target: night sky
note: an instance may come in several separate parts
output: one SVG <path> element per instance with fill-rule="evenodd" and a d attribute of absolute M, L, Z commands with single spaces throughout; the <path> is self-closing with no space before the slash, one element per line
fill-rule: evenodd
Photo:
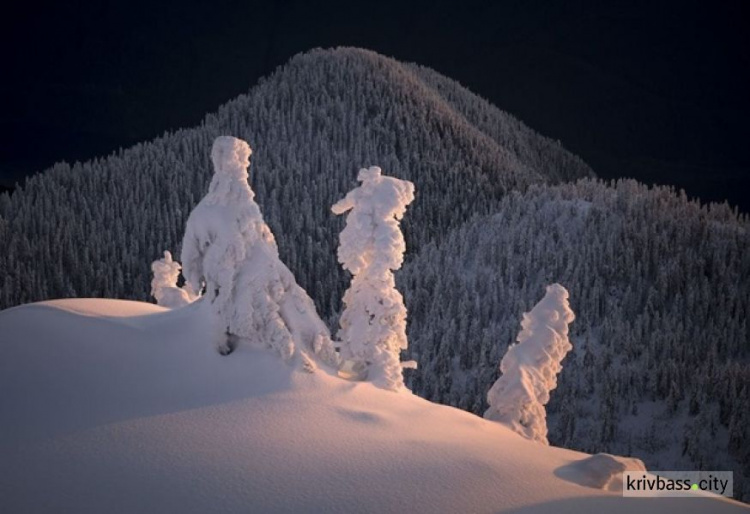
<path fill-rule="evenodd" d="M 167 130 L 196 125 L 206 113 L 245 91 L 296 53 L 316 47 L 360 46 L 403 60 L 421 63 L 455 79 L 545 135 L 558 139 L 589 163 L 602 178 L 633 177 L 648 183 L 671 183 L 705 199 L 728 200 L 750 213 L 750 158 L 748 148 L 750 101 L 750 19 L 746 0 L 704 2 L 499 0 L 482 2 L 406 1 L 364 2 L 266 1 L 207 2 L 187 1 L 153 5 L 134 2 L 61 2 L 49 8 L 29 1 L 5 8 L 0 39 L 4 50 L 0 86 L 4 106 L 0 110 L 0 184 L 9 185 L 60 160 L 84 160 L 155 137 Z"/>

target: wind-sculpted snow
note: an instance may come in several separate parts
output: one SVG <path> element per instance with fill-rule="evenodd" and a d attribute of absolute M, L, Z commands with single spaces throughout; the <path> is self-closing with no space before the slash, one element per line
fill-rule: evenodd
<path fill-rule="evenodd" d="M 343 359 L 369 363 L 369 378 L 378 385 L 387 389 L 398 390 L 404 386 L 399 353 L 408 347 L 406 335 L 406 311 L 401 294 L 396 290 L 393 272 L 401 267 L 406 246 L 399 224 L 408 206 L 414 199 L 414 185 L 410 182 L 382 175 L 380 167 L 360 169 L 358 177 L 361 185 L 348 193 L 344 198 L 332 206 L 333 213 L 339 215 L 347 214 L 346 226 L 341 233 L 338 258 L 343 267 L 353 275 L 351 283 L 343 298 L 344 308 L 340 321 L 341 354 Z"/>
<path fill-rule="evenodd" d="M 209 312 L 198 302 L 173 311 L 150 304 L 105 300 L 64 300 L 0 311 L 0 456 L 0 512 L 45 514 L 70 513 L 313 513 L 518 513 L 601 512 L 620 514 L 658 514 L 665 512 L 728 514 L 747 512 L 746 506 L 722 498 L 623 498 L 621 493 L 580 486 L 582 476 L 592 479 L 591 465 L 572 474 L 559 472 L 589 456 L 578 452 L 532 443 L 502 426 L 463 411 L 431 403 L 402 390 L 394 394 L 369 384 L 344 381 L 328 372 L 306 373 L 299 362 L 283 361 L 271 350 L 242 344 L 230 357 L 222 357 L 206 343 Z"/>
<path fill-rule="evenodd" d="M 286 360 L 296 352 L 311 351 L 322 340 L 330 340 L 328 329 L 318 316 L 312 301 L 296 283 L 292 274 L 280 260 L 273 235 L 263 219 L 248 182 L 247 168 L 251 151 L 247 143 L 230 136 L 219 136 L 213 144 L 212 157 L 215 173 L 207 194 L 198 204 L 188 218 L 182 245 L 183 274 L 194 291 L 206 291 L 201 300 L 210 303 L 217 331 L 215 338 L 221 353 L 229 353 L 235 340 L 270 345 Z"/>
<path fill-rule="evenodd" d="M 545 297 L 528 313 L 523 313 L 522 329 L 517 338 L 517 343 L 509 347 L 500 364 L 501 375 L 489 390 L 487 399 L 489 407 L 483 416 L 487 419 L 503 423 L 525 437 L 543 444 L 548 444 L 545 405 L 549 402 L 550 392 L 557 387 L 557 376 L 562 369 L 562 361 L 572 347 L 568 337 L 568 325 L 576 318 L 569 306 L 567 290 L 557 283 L 547 287 Z"/>

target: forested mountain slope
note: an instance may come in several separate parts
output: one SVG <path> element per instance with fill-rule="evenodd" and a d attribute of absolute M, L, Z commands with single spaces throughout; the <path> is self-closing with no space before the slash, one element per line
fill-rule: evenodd
<path fill-rule="evenodd" d="M 9 195 L 0 195 L 0 309 L 41 299 L 79 296 L 148 299 L 151 262 L 168 249 L 177 256 L 188 213 L 205 193 L 212 172 L 208 155 L 214 137 L 226 133 L 248 140 L 254 149 L 250 170 L 251 182 L 265 219 L 277 237 L 281 257 L 330 322 L 337 316 L 347 278 L 336 261 L 335 251 L 342 223 L 329 208 L 352 187 L 359 167 L 379 164 L 387 174 L 415 182 L 416 196 L 403 221 L 408 250 L 405 269 L 397 275 L 409 312 L 410 351 L 421 367 L 409 377 L 415 393 L 480 413 L 501 356 L 517 333 L 519 316 L 541 298 L 544 285 L 557 281 L 567 288 L 577 318 L 572 327 L 573 354 L 568 357 L 550 407 L 550 442 L 584 449 L 636 454 L 653 468 L 732 469 L 750 477 L 748 394 L 750 251 L 747 221 L 723 206 L 702 207 L 667 189 L 650 190 L 631 181 L 610 185 L 579 179 L 594 176 L 581 160 L 438 73 L 355 48 L 301 54 L 244 95 L 221 107 L 197 128 L 176 132 L 109 157 L 73 166 L 57 165 Z"/>
<path fill-rule="evenodd" d="M 340 224 L 328 208 L 349 189 L 360 167 L 377 163 L 389 174 L 417 182 L 420 195 L 404 225 L 412 252 L 477 213 L 491 213 L 496 202 L 508 189 L 525 189 L 530 184 L 593 175 L 581 160 L 448 79 L 413 65 L 405 65 L 366 50 L 346 49 L 316 50 L 296 57 L 245 94 L 208 115 L 200 127 L 177 132 L 102 159 L 72 166 L 63 163 L 33 178 L 11 196 L 0 196 L 0 244 L 5 250 L 0 256 L 0 308 L 47 298 L 82 296 L 148 299 L 151 261 L 167 249 L 176 254 L 188 212 L 205 192 L 211 172 L 208 153 L 215 135 L 230 134 L 249 141 L 254 151 L 251 161 L 251 182 L 266 219 L 276 235 L 282 257 L 327 317 L 337 310 L 344 276 L 334 258 Z"/>
<path fill-rule="evenodd" d="M 723 205 L 701 206 L 668 188 L 650 189 L 631 180 L 608 185 L 598 181 L 585 180 L 557 186 L 534 186 L 524 193 L 512 193 L 503 198 L 495 215 L 480 216 L 420 252 L 397 277 L 409 310 L 409 357 L 419 361 L 418 370 L 410 372 L 413 391 L 426 398 L 481 413 L 486 409 L 486 392 L 498 376 L 498 362 L 518 334 L 520 316 L 540 299 L 547 283 L 558 282 L 568 289 L 576 319 L 571 326 L 572 353 L 563 361 L 563 370 L 550 405 L 550 443 L 591 452 L 602 451 L 636 455 L 651 469 L 734 469 L 737 498 L 750 493 L 741 476 L 750 477 L 750 324 L 750 222 Z"/>

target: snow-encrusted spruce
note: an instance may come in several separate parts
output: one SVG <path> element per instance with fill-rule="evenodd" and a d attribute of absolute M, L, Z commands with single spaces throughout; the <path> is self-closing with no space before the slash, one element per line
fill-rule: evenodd
<path fill-rule="evenodd" d="M 151 266 L 153 273 L 151 294 L 156 300 L 158 305 L 169 308 L 179 308 L 195 301 L 197 297 L 190 285 L 186 284 L 184 288 L 177 287 L 177 281 L 180 273 L 181 267 L 180 263 L 173 260 L 170 251 L 164 251 L 164 257 L 153 262 Z"/>
<path fill-rule="evenodd" d="M 353 276 L 350 287 L 343 296 L 345 307 L 340 320 L 341 358 L 347 360 L 363 361 L 369 364 L 368 377 L 375 384 L 386 389 L 397 390 L 404 387 L 400 351 L 407 348 L 406 327 L 406 310 L 402 296 L 395 287 L 393 272 L 401 267 L 406 246 L 399 224 L 407 206 L 414 200 L 414 186 L 411 182 L 381 175 L 380 167 L 371 167 L 359 171 L 358 180 L 363 184 L 348 193 L 346 197 L 332 206 L 332 211 L 339 216 L 349 211 L 338 249 L 338 260 Z"/>
<path fill-rule="evenodd" d="M 561 361 L 572 348 L 568 335 L 568 325 L 576 318 L 569 306 L 567 289 L 558 284 L 547 286 L 545 297 L 528 313 L 524 313 L 516 344 L 509 347 L 500 364 L 501 375 L 488 392 L 489 407 L 483 416 L 487 419 L 501 422 L 523 436 L 548 445 L 545 406 L 550 398 L 550 391 L 557 387 L 557 375 L 562 369 Z"/>
<path fill-rule="evenodd" d="M 329 331 L 317 314 L 313 303 L 304 290 L 298 286 L 292 274 L 279 258 L 274 236 L 264 221 L 249 184 L 247 171 L 251 149 L 245 141 L 229 136 L 221 136 L 215 139 L 211 154 L 215 172 L 207 194 L 192 211 L 188 219 L 182 246 L 183 273 L 187 282 L 197 291 L 205 290 L 204 301 L 209 302 L 218 324 L 217 344 L 221 353 L 228 353 L 237 339 L 268 345 L 276 350 L 285 358 L 290 358 L 296 350 L 317 350 L 323 360 L 333 361 Z"/>

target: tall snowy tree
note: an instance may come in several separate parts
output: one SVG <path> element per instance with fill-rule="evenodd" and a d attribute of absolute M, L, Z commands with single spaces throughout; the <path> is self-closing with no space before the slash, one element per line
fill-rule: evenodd
<path fill-rule="evenodd" d="M 189 215 L 182 247 L 183 271 L 187 281 L 195 291 L 205 290 L 204 301 L 209 302 L 218 327 L 217 344 L 222 354 L 231 351 L 234 342 L 245 340 L 270 346 L 289 359 L 296 351 L 319 350 L 330 345 L 330 336 L 327 328 L 318 316 L 312 301 L 296 283 L 292 274 L 280 260 L 273 235 L 263 219 L 249 184 L 247 171 L 251 149 L 245 141 L 228 136 L 219 136 L 214 142 L 211 155 L 215 171 L 208 193 Z"/>
<path fill-rule="evenodd" d="M 567 289 L 558 284 L 547 286 L 546 295 L 530 312 L 523 315 L 522 329 L 517 338 L 517 343 L 509 348 L 500 364 L 501 375 L 488 392 L 489 409 L 485 413 L 485 418 L 505 424 L 521 435 L 544 444 L 548 444 L 545 406 L 550 398 L 550 391 L 557 387 L 557 375 L 562 369 L 561 361 L 572 348 L 568 335 L 568 324 L 576 318 L 569 306 Z"/>
<path fill-rule="evenodd" d="M 406 310 L 402 296 L 395 287 L 393 272 L 401 267 L 406 246 L 399 224 L 407 206 L 414 200 L 414 187 L 411 182 L 381 175 L 380 167 L 371 167 L 359 171 L 358 179 L 362 184 L 331 207 L 337 216 L 349 212 L 346 225 L 340 236 L 338 260 L 353 276 L 351 283 L 343 298 L 345 308 L 340 320 L 341 355 L 343 359 L 368 363 L 369 378 L 380 387 L 396 390 L 404 386 L 399 352 L 407 348 L 406 327 Z"/>

